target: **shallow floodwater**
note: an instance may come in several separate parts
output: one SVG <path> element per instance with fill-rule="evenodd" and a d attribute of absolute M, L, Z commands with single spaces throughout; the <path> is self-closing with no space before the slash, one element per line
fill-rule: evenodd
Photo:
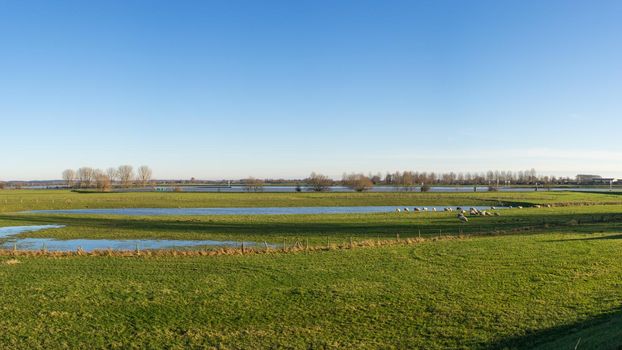
<path fill-rule="evenodd" d="M 283 207 L 229 208 L 129 208 L 107 209 L 74 209 L 52 210 L 39 210 L 29 211 L 25 213 L 50 214 L 91 214 L 139 216 L 155 216 L 164 215 L 185 216 L 190 215 L 194 216 L 207 215 L 276 215 L 299 214 L 338 214 L 361 213 L 380 213 L 393 212 L 397 209 L 403 210 L 407 207 L 410 212 L 417 208 L 421 209 L 426 208 L 430 211 L 442 211 L 446 208 L 451 208 L 455 210 L 457 206 L 422 206 L 416 207 L 410 206 L 406 207 L 392 206 L 341 206 L 337 207 Z M 461 206 L 465 208 L 475 207 L 479 210 L 485 210 L 491 208 L 488 206 Z M 500 210 L 504 207 L 496 207 Z"/>
<path fill-rule="evenodd" d="M 164 240 L 142 239 L 121 240 L 105 239 L 80 239 L 60 240 L 49 238 L 29 238 L 11 237 L 20 233 L 37 231 L 65 227 L 64 225 L 38 225 L 36 226 L 24 226 L 0 227 L 0 248 L 8 249 L 27 250 L 70 251 L 81 249 L 85 251 L 104 250 L 110 249 L 114 250 L 159 249 L 204 246 L 237 247 L 243 243 L 246 246 L 250 247 L 259 245 L 255 242 L 220 241 L 212 240 Z M 268 247 L 276 247 L 269 244 Z"/>
<path fill-rule="evenodd" d="M 28 232 L 32 232 L 46 229 L 61 228 L 66 226 L 64 225 L 32 225 L 28 226 L 18 226 L 0 227 L 0 238 L 4 238 L 8 236 L 15 235 L 21 233 Z"/>
<path fill-rule="evenodd" d="M 233 247 L 241 246 L 241 242 L 231 241 L 195 240 L 154 240 L 146 239 L 124 240 L 94 239 L 81 239 L 59 240 L 48 238 L 17 238 L 15 239 L 10 239 L 0 245 L 0 247 L 7 249 L 30 250 L 67 251 L 74 251 L 80 249 L 87 252 L 97 250 L 114 250 L 157 249 L 177 248 L 203 246 Z M 243 242 L 246 247 L 256 246 L 257 244 L 253 242 Z M 274 247 L 272 244 L 268 246 Z"/>

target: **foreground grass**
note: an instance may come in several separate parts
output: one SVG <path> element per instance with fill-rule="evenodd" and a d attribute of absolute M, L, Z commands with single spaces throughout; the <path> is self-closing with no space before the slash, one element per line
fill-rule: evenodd
<path fill-rule="evenodd" d="M 573 348 L 581 336 L 580 349 L 614 347 L 620 343 L 622 293 L 620 293 L 622 242 L 619 235 L 587 234 L 539 234 L 430 242 L 412 246 L 398 246 L 312 253 L 238 256 L 186 257 L 0 257 L 1 348 L 131 348 L 200 347 L 245 348 L 287 347 L 302 348 Z"/>
<path fill-rule="evenodd" d="M 308 206 L 410 206 L 441 205 L 468 206 L 479 205 L 488 206 L 511 205 L 554 204 L 558 205 L 597 204 L 622 204 L 622 194 L 565 192 L 492 192 L 470 193 L 408 193 L 404 192 L 388 193 L 158 193 L 154 192 L 142 193 L 78 193 L 62 190 L 0 190 L 0 212 L 14 212 L 26 210 L 88 208 L 125 208 L 148 207 L 152 208 L 171 207 L 285 207 Z"/>

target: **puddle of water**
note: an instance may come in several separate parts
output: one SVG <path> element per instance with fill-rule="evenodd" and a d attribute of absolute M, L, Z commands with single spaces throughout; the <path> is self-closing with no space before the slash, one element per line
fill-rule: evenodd
<path fill-rule="evenodd" d="M 8 249 L 27 250 L 40 250 L 45 249 L 49 251 L 73 251 L 80 249 L 85 251 L 104 250 L 110 249 L 113 250 L 158 249 L 205 246 L 222 247 L 236 247 L 241 246 L 242 242 L 233 241 L 199 240 L 165 240 L 143 239 L 120 240 L 106 239 L 81 239 L 59 240 L 48 238 L 20 238 L 11 236 L 21 233 L 37 231 L 46 229 L 61 228 L 66 225 L 39 225 L 37 226 L 24 226 L 0 227 L 0 248 Z M 255 242 L 243 242 L 245 246 L 251 247 L 260 245 Z M 277 246 L 269 244 L 267 245 L 272 248 Z"/>
<path fill-rule="evenodd" d="M 33 225 L 29 226 L 20 226 L 0 227 L 0 238 L 4 238 L 8 236 L 15 235 L 21 233 L 28 232 L 32 232 L 46 229 L 61 228 L 66 226 L 64 225 Z"/>
<path fill-rule="evenodd" d="M 275 215 L 298 214 L 339 214 L 362 213 L 373 213 L 394 212 L 398 208 L 403 211 L 405 207 L 414 212 L 415 207 L 377 206 L 340 206 L 338 207 L 266 207 L 244 208 L 128 208 L 106 209 L 84 209 L 40 210 L 28 211 L 25 213 L 50 214 L 91 214 L 114 215 L 141 216 L 149 216 L 170 215 L 181 216 L 192 215 L 196 216 L 203 215 Z M 428 211 L 442 211 L 446 208 L 451 208 L 455 210 L 457 206 L 427 206 Z M 479 210 L 486 210 L 491 208 L 488 206 L 461 206 L 465 208 L 475 207 Z M 497 209 L 504 209 L 504 207 L 497 207 Z M 423 206 L 418 208 L 423 209 Z"/>
<path fill-rule="evenodd" d="M 125 240 L 93 239 L 82 239 L 58 240 L 47 238 L 21 238 L 19 239 L 11 239 L 0 245 L 0 247 L 7 249 L 30 250 L 40 250 L 45 249 L 49 251 L 73 251 L 81 249 L 87 252 L 97 250 L 114 250 L 157 249 L 195 247 L 199 246 L 238 247 L 242 242 L 230 241 L 196 240 L 153 240 L 147 239 Z M 244 245 L 250 247 L 258 245 L 254 242 L 244 242 Z M 273 248 L 273 245 L 268 245 Z"/>

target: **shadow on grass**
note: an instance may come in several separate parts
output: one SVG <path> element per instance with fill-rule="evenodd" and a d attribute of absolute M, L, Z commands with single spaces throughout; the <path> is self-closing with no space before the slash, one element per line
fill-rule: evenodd
<path fill-rule="evenodd" d="M 600 195 L 622 195 L 622 191 L 610 191 L 612 192 L 606 191 L 574 191 L 572 192 L 579 193 L 597 194 Z"/>
<path fill-rule="evenodd" d="M 507 338 L 487 345 L 483 348 L 490 349 L 618 349 L 622 348 L 622 309 L 616 309 L 616 310 L 591 318 L 571 324 L 537 331 L 521 336 Z"/>
<path fill-rule="evenodd" d="M 549 240 L 545 242 L 561 242 L 576 241 L 580 241 L 601 240 L 613 240 L 622 239 L 622 234 L 612 234 L 608 235 L 595 237 L 575 238 L 567 239 Z M 615 231 L 619 231 L 619 228 L 618 230 Z"/>

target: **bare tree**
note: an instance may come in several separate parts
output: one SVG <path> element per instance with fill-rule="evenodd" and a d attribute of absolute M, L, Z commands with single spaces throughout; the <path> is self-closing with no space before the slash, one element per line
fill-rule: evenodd
<path fill-rule="evenodd" d="M 401 182 L 400 183 L 402 187 L 403 185 L 404 190 L 409 191 L 413 190 L 417 181 L 416 182 L 418 175 L 412 171 L 404 171 L 402 174 Z"/>
<path fill-rule="evenodd" d="M 120 167 L 119 165 L 117 172 L 117 176 L 122 186 L 126 188 L 130 186 L 133 180 L 134 176 L 133 167 L 130 165 L 121 165 Z"/>
<path fill-rule="evenodd" d="M 248 178 L 241 181 L 244 185 L 245 190 L 249 192 L 259 192 L 263 191 L 264 181 L 265 180 L 258 179 L 251 177 Z"/>
<path fill-rule="evenodd" d="M 350 174 L 344 174 L 342 181 L 344 185 L 358 192 L 362 192 L 368 190 L 373 187 L 373 183 L 370 178 L 362 174 L 357 174 L 354 173 Z"/>
<path fill-rule="evenodd" d="M 146 186 L 149 181 L 151 180 L 152 176 L 152 171 L 148 166 L 144 165 L 138 168 L 138 179 L 140 182 L 142 186 Z"/>
<path fill-rule="evenodd" d="M 404 189 L 402 190 L 408 191 L 413 190 L 418 178 L 422 176 L 421 175 L 412 171 L 404 171 L 402 174 L 398 171 L 391 175 L 391 179 L 393 186 L 394 184 L 397 190 Z"/>
<path fill-rule="evenodd" d="M 62 176 L 63 179 L 68 187 L 73 188 L 76 177 L 76 172 L 72 169 L 67 169 L 63 171 Z"/>
<path fill-rule="evenodd" d="M 78 187 L 82 187 L 86 188 L 91 187 L 92 183 L 94 179 L 94 171 L 92 168 L 88 167 L 82 167 L 78 169 L 76 176 L 78 180 Z"/>
<path fill-rule="evenodd" d="M 98 190 L 102 192 L 105 192 L 110 190 L 111 186 L 111 182 L 109 177 L 105 172 L 100 169 L 95 169 L 94 172 L 95 185 Z"/>
<path fill-rule="evenodd" d="M 316 172 L 312 172 L 307 181 L 308 184 L 313 191 L 318 192 L 326 191 L 329 189 L 333 182 L 330 178 L 324 175 L 315 173 Z"/>
<path fill-rule="evenodd" d="M 118 177 L 118 170 L 115 168 L 111 167 L 106 170 L 106 174 L 108 177 L 111 183 L 111 186 Z"/>

